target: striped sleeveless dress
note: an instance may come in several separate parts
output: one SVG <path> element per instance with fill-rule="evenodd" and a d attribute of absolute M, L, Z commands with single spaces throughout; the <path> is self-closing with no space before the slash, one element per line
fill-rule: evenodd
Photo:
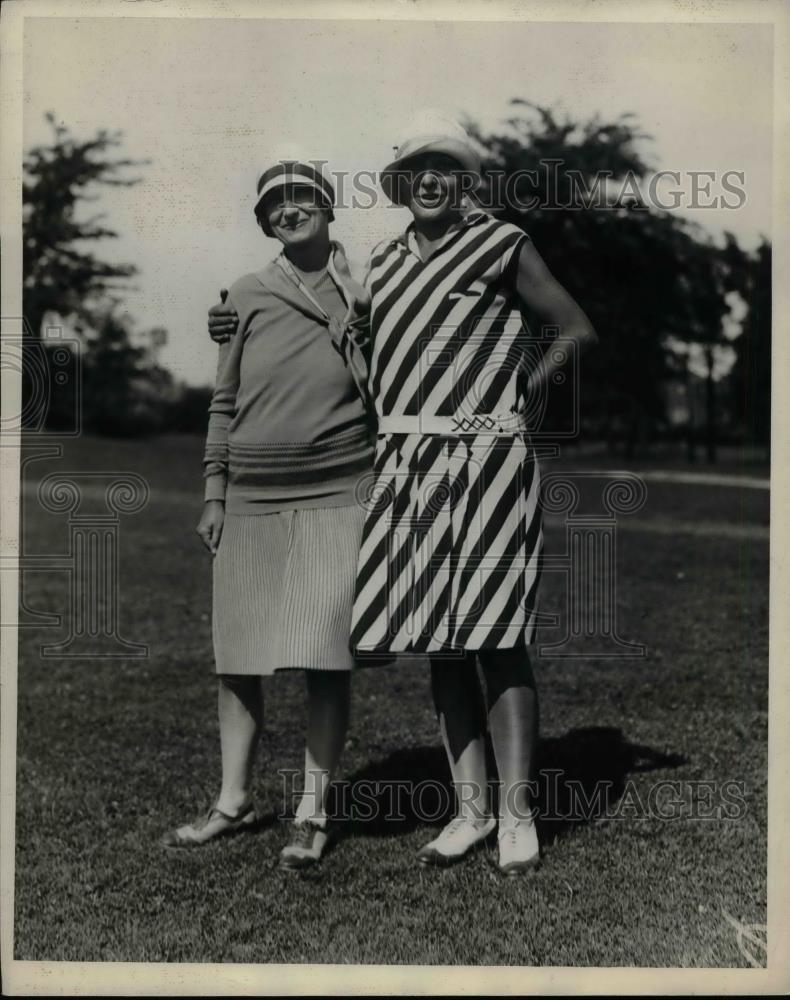
<path fill-rule="evenodd" d="M 527 436 L 515 421 L 513 435 L 501 436 L 483 432 L 481 415 L 520 412 L 530 349 L 528 334 L 513 298 L 514 264 L 526 233 L 477 211 L 453 229 L 425 262 L 420 258 L 413 231 L 375 248 L 367 281 L 372 298 L 372 351 L 370 385 L 379 422 L 388 417 L 455 417 L 453 434 L 379 433 L 371 485 L 364 500 L 367 511 L 358 565 L 351 643 L 359 651 L 428 654 L 516 647 L 534 641 L 542 536 L 537 458 Z"/>

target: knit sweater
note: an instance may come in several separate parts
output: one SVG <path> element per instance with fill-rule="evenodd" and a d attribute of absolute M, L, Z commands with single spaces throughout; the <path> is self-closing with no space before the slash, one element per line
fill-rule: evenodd
<path fill-rule="evenodd" d="M 341 246 L 334 243 L 328 269 L 314 286 L 299 285 L 299 274 L 278 259 L 259 272 L 245 276 L 231 286 L 228 299 L 240 317 L 237 333 L 220 347 L 216 384 L 209 410 L 209 423 L 204 461 L 205 499 L 225 500 L 227 513 L 254 514 L 302 507 L 337 506 L 355 503 L 359 479 L 371 468 L 373 447 L 367 408 L 359 386 L 366 384 L 366 292 L 351 278 Z"/>

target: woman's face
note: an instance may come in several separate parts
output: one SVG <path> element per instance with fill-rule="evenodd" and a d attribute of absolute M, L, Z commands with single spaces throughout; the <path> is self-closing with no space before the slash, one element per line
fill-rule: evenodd
<path fill-rule="evenodd" d="M 428 153 L 414 158 L 408 162 L 409 208 L 416 219 L 426 221 L 439 221 L 460 211 L 462 191 L 461 177 L 462 165 L 452 157 L 443 153 Z"/>
<path fill-rule="evenodd" d="M 328 213 L 325 207 L 319 203 L 315 189 L 309 186 L 299 185 L 289 185 L 275 190 L 264 200 L 263 211 L 274 235 L 287 247 L 307 243 L 328 232 Z"/>

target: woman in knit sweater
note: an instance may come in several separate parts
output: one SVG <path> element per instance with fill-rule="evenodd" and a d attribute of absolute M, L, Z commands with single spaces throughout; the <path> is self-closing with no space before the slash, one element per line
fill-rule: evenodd
<path fill-rule="evenodd" d="M 261 677 L 286 669 L 305 670 L 308 700 L 304 793 L 296 811 L 291 841 L 280 854 L 283 867 L 303 867 L 319 860 L 328 840 L 325 806 L 327 790 L 344 745 L 349 713 L 349 677 L 353 662 L 348 645 L 355 575 L 364 511 L 354 499 L 358 480 L 371 468 L 372 448 L 366 392 L 366 340 L 368 301 L 364 289 L 351 278 L 342 248 L 328 237 L 335 191 L 323 174 L 307 164 L 283 161 L 262 173 L 255 210 L 261 229 L 284 244 L 281 255 L 259 272 L 242 277 L 230 289 L 229 304 L 239 316 L 239 335 L 221 346 L 205 451 L 205 506 L 197 531 L 213 556 L 213 640 L 219 684 L 218 705 L 223 781 L 215 805 L 201 819 L 167 833 L 163 841 L 169 847 L 194 847 L 255 822 L 250 786 L 253 760 L 262 725 Z"/>

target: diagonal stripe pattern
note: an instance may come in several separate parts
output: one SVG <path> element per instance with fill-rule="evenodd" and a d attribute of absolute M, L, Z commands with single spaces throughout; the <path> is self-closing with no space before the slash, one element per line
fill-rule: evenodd
<path fill-rule="evenodd" d="M 351 642 L 358 650 L 420 653 L 512 647 L 534 641 L 543 537 L 539 501 L 539 471 L 533 450 L 525 434 L 499 436 L 476 432 L 450 436 L 391 433 L 378 435 L 374 477 L 359 557 Z M 508 266 L 527 237 L 520 229 L 478 212 L 456 228 L 427 260 L 422 260 L 410 234 L 376 248 L 367 279 L 372 299 L 372 339 L 371 386 L 378 416 L 453 416 L 467 419 L 469 426 L 481 425 L 471 417 L 517 409 L 525 370 L 525 329 L 508 281 Z"/>

